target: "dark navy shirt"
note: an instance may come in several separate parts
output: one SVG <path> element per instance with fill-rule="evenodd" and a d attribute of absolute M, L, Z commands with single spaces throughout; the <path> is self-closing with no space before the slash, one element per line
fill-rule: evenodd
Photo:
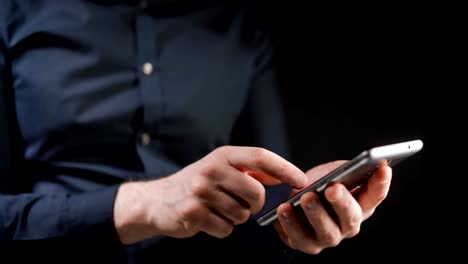
<path fill-rule="evenodd" d="M 129 180 L 143 180 L 168 176 L 219 147 L 227 144 L 250 145 L 264 147 L 286 157 L 287 145 L 273 64 L 271 43 L 249 1 L 110 1 L 0 0 L 0 88 L 7 95 L 6 104 L 10 119 L 9 126 L 16 128 L 22 149 L 21 173 L 0 176 L 4 178 L 14 178 L 15 183 L 30 184 L 24 192 L 5 191 L 0 197 L 0 239 L 96 239 L 112 241 L 119 245 L 112 221 L 113 202 L 119 184 Z M 231 236 L 220 241 L 201 234 L 181 241 L 160 236 L 129 247 L 120 246 L 133 259 L 157 259 L 175 247 L 181 252 L 196 245 L 209 253 L 214 245 L 228 254 L 274 254 L 279 240 L 270 228 L 256 226 L 253 219 L 237 228 Z M 287 197 L 289 190 L 282 186 L 268 189 L 267 200 L 273 204 Z"/>

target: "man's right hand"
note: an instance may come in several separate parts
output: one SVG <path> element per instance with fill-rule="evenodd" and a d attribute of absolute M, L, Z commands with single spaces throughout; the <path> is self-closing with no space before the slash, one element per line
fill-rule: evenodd
<path fill-rule="evenodd" d="M 219 238 L 225 237 L 231 233 L 235 225 L 246 222 L 252 214 L 259 212 L 265 203 L 265 189 L 261 183 L 270 185 L 281 183 L 287 184 L 294 188 L 303 188 L 307 182 L 307 176 L 302 171 L 286 160 L 270 151 L 261 148 L 225 146 L 215 150 L 202 159 L 167 177 L 153 181 L 124 183 L 118 190 L 114 206 L 114 221 L 117 232 L 123 244 L 131 244 L 156 235 L 162 235 L 179 238 L 190 237 L 199 232 L 204 232 Z"/>

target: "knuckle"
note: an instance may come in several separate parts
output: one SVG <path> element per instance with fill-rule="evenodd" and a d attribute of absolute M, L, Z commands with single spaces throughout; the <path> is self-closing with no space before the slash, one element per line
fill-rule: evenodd
<path fill-rule="evenodd" d="M 250 211 L 239 204 L 237 203 L 233 203 L 231 204 L 225 208 L 228 212 L 232 212 L 230 214 L 232 218 L 233 223 L 237 225 L 245 222 L 249 219 L 250 215 Z"/>
<path fill-rule="evenodd" d="M 278 174 L 283 175 L 287 175 L 288 173 L 289 167 L 290 169 L 289 164 L 285 163 L 283 163 L 279 166 L 278 170 Z"/>
<path fill-rule="evenodd" d="M 340 235 L 336 232 L 329 231 L 323 234 L 323 240 L 324 244 L 325 244 L 329 247 L 333 247 L 338 245 L 340 241 Z"/>
<path fill-rule="evenodd" d="M 203 209 L 204 206 L 201 203 L 194 201 L 189 204 L 189 205 L 182 209 L 181 215 L 182 213 L 182 218 L 186 220 L 186 221 L 195 222 L 191 220 L 195 220 L 199 217 L 198 216 Z"/>
<path fill-rule="evenodd" d="M 309 254 L 313 255 L 317 255 L 324 249 L 322 248 L 318 247 L 315 245 L 307 247 L 304 251 Z"/>
<path fill-rule="evenodd" d="M 192 188 L 192 192 L 195 197 L 203 198 L 207 198 L 209 195 L 210 189 L 210 185 L 206 179 L 200 178 L 194 182 Z"/>
<path fill-rule="evenodd" d="M 224 238 L 228 236 L 232 233 L 233 229 L 233 226 L 228 224 L 224 225 L 224 226 L 219 228 L 218 234 L 218 238 Z"/>
<path fill-rule="evenodd" d="M 355 215 L 351 217 L 350 218 L 348 222 L 349 227 L 354 228 L 358 227 L 361 223 L 361 221 L 362 217 L 359 215 Z"/>
<path fill-rule="evenodd" d="M 260 211 L 264 205 L 265 201 L 266 191 L 264 187 L 260 184 L 260 186 L 258 186 L 252 194 L 252 203 L 250 206 L 254 214 Z"/>
<path fill-rule="evenodd" d="M 200 172 L 204 177 L 208 177 L 209 178 L 215 176 L 217 173 L 217 167 L 213 164 L 215 163 L 208 163 L 201 166 Z"/>
<path fill-rule="evenodd" d="M 348 233 L 347 237 L 353 237 L 357 235 L 360 231 L 360 227 L 359 225 L 351 229 Z"/>
<path fill-rule="evenodd" d="M 267 153 L 266 149 L 262 148 L 256 148 L 251 151 L 251 157 L 252 161 L 255 166 L 260 166 L 264 161 L 267 154 Z"/>
<path fill-rule="evenodd" d="M 189 234 L 193 234 L 197 232 L 198 228 L 199 219 L 201 218 L 202 207 L 201 203 L 193 202 L 181 209 L 179 212 L 178 222 L 185 232 L 185 233 Z"/>
<path fill-rule="evenodd" d="M 245 209 L 244 209 L 240 211 L 239 216 L 239 220 L 241 223 L 245 223 L 250 217 L 250 211 L 249 211 Z"/>
<path fill-rule="evenodd" d="M 217 148 L 213 151 L 213 154 L 216 156 L 220 155 L 224 155 L 225 153 L 229 152 L 229 150 L 233 147 L 226 145 L 225 146 L 221 146 Z"/>
<path fill-rule="evenodd" d="M 259 201 L 264 200 L 265 194 L 266 196 L 266 191 L 264 187 L 259 182 L 254 188 L 252 193 L 252 197 L 255 201 Z"/>

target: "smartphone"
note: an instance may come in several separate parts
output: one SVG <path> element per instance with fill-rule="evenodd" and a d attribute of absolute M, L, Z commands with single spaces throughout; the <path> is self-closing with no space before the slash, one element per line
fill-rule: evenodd
<path fill-rule="evenodd" d="M 300 198 L 304 193 L 312 191 L 320 194 L 326 187 L 332 183 L 338 182 L 343 184 L 350 190 L 357 187 L 368 179 L 378 167 L 383 165 L 394 166 L 403 160 L 415 154 L 421 150 L 424 144 L 421 139 L 413 140 L 375 147 L 362 152 L 355 157 L 317 180 L 284 202 L 290 203 L 295 207 L 300 208 Z M 263 215 L 256 220 L 259 225 L 266 226 L 271 224 L 277 221 L 277 206 Z"/>

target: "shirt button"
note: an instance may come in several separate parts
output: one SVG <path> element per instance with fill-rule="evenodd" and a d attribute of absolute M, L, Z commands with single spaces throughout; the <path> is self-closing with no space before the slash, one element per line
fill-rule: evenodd
<path fill-rule="evenodd" d="M 141 0 L 140 3 L 140 8 L 144 9 L 147 8 L 148 4 L 147 0 Z"/>
<path fill-rule="evenodd" d="M 147 62 L 143 64 L 142 69 L 144 74 L 147 75 L 151 75 L 153 73 L 154 69 L 153 65 L 151 63 Z"/>
<path fill-rule="evenodd" d="M 141 133 L 140 140 L 142 145 L 146 146 L 150 144 L 151 140 L 151 136 L 147 133 L 143 133 L 142 135 Z"/>

